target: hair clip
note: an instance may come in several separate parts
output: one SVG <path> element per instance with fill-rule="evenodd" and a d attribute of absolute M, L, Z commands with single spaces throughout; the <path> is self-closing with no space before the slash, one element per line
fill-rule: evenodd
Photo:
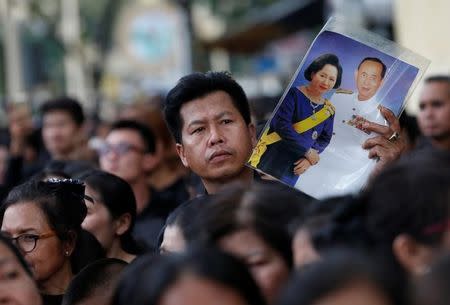
<path fill-rule="evenodd" d="M 59 184 L 63 184 L 80 185 L 84 185 L 82 181 L 78 179 L 57 178 L 55 178 L 53 177 L 46 180 L 45 182 Z"/>
<path fill-rule="evenodd" d="M 78 199 L 85 200 L 84 190 L 85 192 L 85 187 L 84 183 L 80 180 L 76 179 L 56 178 L 49 178 L 48 180 L 39 182 L 42 186 L 47 188 L 51 193 L 57 193 L 62 194 L 71 195 Z"/>

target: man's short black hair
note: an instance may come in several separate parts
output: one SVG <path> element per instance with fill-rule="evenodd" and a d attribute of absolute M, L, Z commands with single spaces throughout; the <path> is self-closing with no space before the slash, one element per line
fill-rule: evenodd
<path fill-rule="evenodd" d="M 144 142 L 146 146 L 146 152 L 151 153 L 155 153 L 155 136 L 151 129 L 145 125 L 136 121 L 128 120 L 119 120 L 112 125 L 110 131 L 111 132 L 115 130 L 121 130 L 125 129 L 132 130 L 138 133 Z"/>
<path fill-rule="evenodd" d="M 450 75 L 434 75 L 429 77 L 428 76 L 425 80 L 426 85 L 427 84 L 433 82 L 438 82 L 447 83 L 448 87 L 449 85 L 449 89 L 448 93 L 450 97 Z"/>
<path fill-rule="evenodd" d="M 181 131 L 183 123 L 180 114 L 181 107 L 186 103 L 195 99 L 200 98 L 217 91 L 223 91 L 230 95 L 233 104 L 240 113 L 247 124 L 251 123 L 249 104 L 244 91 L 240 85 L 226 72 L 212 72 L 202 73 L 198 72 L 186 76 L 180 79 L 175 87 L 170 90 L 166 98 L 164 111 L 165 119 L 171 132 L 177 143 L 181 143 Z"/>
<path fill-rule="evenodd" d="M 448 82 L 450 85 L 450 75 L 432 75 L 434 76 L 430 76 L 425 79 L 425 83 L 434 82 Z"/>
<path fill-rule="evenodd" d="M 371 61 L 379 63 L 382 66 L 381 77 L 383 79 L 386 73 L 387 68 L 385 64 L 378 58 L 374 57 L 367 57 L 363 59 L 358 66 L 358 70 L 359 70 L 362 64 L 366 61 Z"/>
<path fill-rule="evenodd" d="M 85 300 L 98 294 L 104 295 L 109 292 L 112 294 L 122 272 L 128 264 L 121 260 L 113 258 L 105 258 L 97 261 L 87 266 L 83 269 L 73 278 L 64 295 L 62 303 L 64 305 L 75 305 L 80 303 Z"/>
<path fill-rule="evenodd" d="M 41 106 L 40 111 L 43 117 L 50 112 L 57 111 L 63 111 L 68 113 L 72 118 L 75 123 L 79 126 L 83 124 L 85 118 L 81 104 L 75 99 L 68 97 L 62 97 L 53 99 L 46 102 Z"/>

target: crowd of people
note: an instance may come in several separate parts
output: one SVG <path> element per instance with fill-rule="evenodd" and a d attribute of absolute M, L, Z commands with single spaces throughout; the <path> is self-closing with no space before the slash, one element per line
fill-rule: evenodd
<path fill-rule="evenodd" d="M 0 304 L 46 305 L 103 304 L 126 305 L 142 304 L 183 305 L 213 304 L 224 305 L 342 305 L 438 305 L 449 304 L 448 279 L 450 272 L 450 76 L 434 76 L 425 80 L 420 96 L 417 119 L 403 114 L 399 119 L 384 111 L 387 126 L 368 121 L 363 125 L 372 135 L 363 145 L 368 159 L 376 159 L 376 166 L 364 188 L 359 192 L 318 200 L 246 166 L 261 130 L 243 88 L 226 72 L 192 73 L 180 79 L 163 100 L 127 106 L 113 123 L 87 120 L 78 100 L 67 97 L 49 100 L 40 107 L 38 120 L 26 104 L 13 104 L 7 109 L 8 127 L 0 135 Z M 306 87 L 295 94 L 309 93 Z"/>

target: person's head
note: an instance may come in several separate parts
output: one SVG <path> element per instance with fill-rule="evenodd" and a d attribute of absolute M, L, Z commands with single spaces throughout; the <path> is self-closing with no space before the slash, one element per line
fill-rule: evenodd
<path fill-rule="evenodd" d="M 381 277 L 379 273 L 374 270 L 375 266 L 370 265 L 366 259 L 355 254 L 345 252 L 331 255 L 319 261 L 306 266 L 294 274 L 286 286 L 277 305 L 292 305 L 296 304 L 309 305 L 341 305 L 354 304 L 377 305 L 392 305 L 396 304 L 397 297 L 386 283 L 390 280 Z"/>
<path fill-rule="evenodd" d="M 158 162 L 155 152 L 155 138 L 153 132 L 146 126 L 141 123 L 133 121 L 122 120 L 113 124 L 102 146 L 99 151 L 100 159 L 100 168 L 105 171 L 120 177 L 132 185 L 138 182 L 145 180 L 148 173 L 155 167 Z"/>
<path fill-rule="evenodd" d="M 401 129 L 400 136 L 406 140 L 406 152 L 412 151 L 416 146 L 420 140 L 421 134 L 417 120 L 416 116 L 410 115 L 405 111 L 403 111 L 399 118 Z"/>
<path fill-rule="evenodd" d="M 74 150 L 79 142 L 83 123 L 85 118 L 84 116 L 82 107 L 77 100 L 67 97 L 63 97 L 57 99 L 51 100 L 43 104 L 40 109 L 42 116 L 42 135 L 45 146 L 53 158 L 60 158 L 69 154 Z"/>
<path fill-rule="evenodd" d="M 166 253 L 181 252 L 185 250 L 187 246 L 187 238 L 193 235 L 193 223 L 199 212 L 202 209 L 208 204 L 211 199 L 211 196 L 202 196 L 193 199 L 178 207 L 168 216 L 166 223 L 160 235 L 160 246 L 159 248 L 161 253 Z"/>
<path fill-rule="evenodd" d="M 121 260 L 112 258 L 107 258 L 96 261 L 82 269 L 73 279 L 68 287 L 66 292 L 63 298 L 62 305 L 93 305 L 110 304 L 115 289 L 120 276 L 127 265 L 127 263 Z"/>
<path fill-rule="evenodd" d="M 38 283 L 42 289 L 50 289 L 50 286 L 64 283 L 55 283 L 57 277 L 71 278 L 72 272 L 71 258 L 73 258 L 82 221 L 86 215 L 86 207 L 84 203 L 84 185 L 75 180 L 51 180 L 47 182 L 31 180 L 14 188 L 6 198 L 0 211 L 1 225 L 1 231 L 8 236 L 13 239 L 29 264 Z"/>
<path fill-rule="evenodd" d="M 147 124 L 152 130 L 156 131 L 155 136 L 157 139 L 157 149 L 159 144 L 164 154 L 163 158 L 173 158 L 174 156 L 179 160 L 178 156 L 176 153 L 174 140 L 164 120 L 162 109 L 163 97 L 155 96 L 150 98 L 145 102 L 132 104 L 124 106 L 119 115 L 120 119 L 132 120 Z"/>
<path fill-rule="evenodd" d="M 4 184 L 5 182 L 5 175 L 7 171 L 9 155 L 9 144 L 8 133 L 4 130 L 0 129 L 0 185 Z"/>
<path fill-rule="evenodd" d="M 375 57 L 365 57 L 360 63 L 355 73 L 355 79 L 357 90 L 359 100 L 364 101 L 369 99 L 373 97 L 376 93 L 382 84 L 384 77 L 386 73 L 386 65 L 379 59 Z"/>
<path fill-rule="evenodd" d="M 298 198 L 274 185 L 253 184 L 249 189 L 242 186 L 230 189 L 218 195 L 208 206 L 204 207 L 195 220 L 196 231 L 195 238 L 191 243 L 196 242 L 217 245 L 222 249 L 240 258 L 245 262 L 261 289 L 268 303 L 272 303 L 289 274 L 292 264 L 291 239 L 286 225 L 299 213 L 299 205 L 301 208 L 301 202 L 297 202 Z"/>
<path fill-rule="evenodd" d="M 265 303 L 255 282 L 243 264 L 237 259 L 215 249 L 205 249 L 199 248 L 190 250 L 182 254 L 176 254 L 160 256 L 145 256 L 140 258 L 127 269 L 119 282 L 112 304 L 117 305 L 131 305 L 144 304 L 167 305 L 183 304 L 188 305 L 209 304 L 232 305 L 264 305 Z"/>
<path fill-rule="evenodd" d="M 251 123 L 249 105 L 245 94 L 241 86 L 228 74 L 224 72 L 209 72 L 207 73 L 194 73 L 180 79 L 176 86 L 168 93 L 164 109 L 165 119 L 176 142 L 177 151 L 184 165 L 201 177 L 203 181 L 229 181 L 241 175 L 245 169 L 244 165 L 247 161 L 256 142 L 254 125 Z"/>
<path fill-rule="evenodd" d="M 0 234 L 0 304 L 33 305 L 42 305 L 42 300 L 30 269 L 28 265 L 16 247 L 11 242 L 8 238 Z"/>
<path fill-rule="evenodd" d="M 86 197 L 87 215 L 82 224 L 82 227 L 93 234 L 100 242 L 108 254 L 119 249 L 131 254 L 137 254 L 138 248 L 131 234 L 133 229 L 136 216 L 136 203 L 133 191 L 128 183 L 124 180 L 114 175 L 98 170 L 94 170 L 83 174 L 80 178 L 86 185 L 85 193 Z"/>
<path fill-rule="evenodd" d="M 304 220 L 297 228 L 294 233 L 292 242 L 293 260 L 295 268 L 300 268 L 304 266 L 320 259 L 321 255 L 319 251 L 314 244 L 313 239 L 314 234 L 321 229 L 326 226 L 329 221 L 329 215 L 324 214 L 322 215 L 317 215 L 311 216 Z"/>
<path fill-rule="evenodd" d="M 8 105 L 8 112 L 7 110 L 8 118 L 8 127 L 11 135 L 16 136 L 25 136 L 30 134 L 33 130 L 32 114 L 31 113 L 30 108 L 27 103 L 21 103 L 17 104 L 12 104 Z"/>
<path fill-rule="evenodd" d="M 314 261 L 318 260 L 329 252 L 342 249 L 350 251 L 357 251 L 366 253 L 370 252 L 370 237 L 367 233 L 365 227 L 365 204 L 356 197 L 350 195 L 340 196 L 327 198 L 313 204 L 310 210 L 306 213 L 305 220 L 297 230 L 293 242 L 293 248 L 296 267 L 301 267 Z"/>
<path fill-rule="evenodd" d="M 329 91 L 329 90 L 338 88 L 341 84 L 342 74 L 343 71 L 337 56 L 333 54 L 325 54 L 318 57 L 305 69 L 304 74 L 305 79 L 309 81 L 308 87 L 310 92 L 313 93 L 322 95 Z"/>
<path fill-rule="evenodd" d="M 426 136 L 437 142 L 444 140 L 448 140 L 450 137 L 450 75 L 444 76 L 435 76 L 427 78 L 421 93 L 419 103 L 418 121 L 421 132 Z"/>
<path fill-rule="evenodd" d="M 449 227 L 450 207 L 450 155 L 438 155 L 431 152 L 400 162 L 378 175 L 363 194 L 362 200 L 366 203 L 366 231 L 369 235 L 375 252 L 388 260 L 390 258 L 410 275 L 416 275 L 424 273 L 428 268 L 429 264 L 441 253 L 450 251 L 450 231 Z"/>
<path fill-rule="evenodd" d="M 448 284 L 450 281 L 450 256 L 448 254 L 438 259 L 435 263 L 434 262 L 427 273 L 414 281 L 410 288 L 410 304 L 419 305 L 445 305 L 450 304 L 450 292 L 448 288 Z"/>

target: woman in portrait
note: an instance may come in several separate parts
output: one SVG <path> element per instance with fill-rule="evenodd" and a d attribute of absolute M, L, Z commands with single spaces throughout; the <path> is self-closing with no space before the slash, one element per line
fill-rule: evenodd
<path fill-rule="evenodd" d="M 327 146 L 331 139 L 333 131 L 334 107 L 325 96 L 330 90 L 338 88 L 341 84 L 342 68 L 336 55 L 332 54 L 325 54 L 314 59 L 304 72 L 304 77 L 308 83 L 290 88 L 283 101 L 276 111 L 270 123 L 270 127 L 263 134 L 250 161 L 250 164 L 277 178 L 290 185 L 294 186 L 300 174 L 304 173 L 309 167 L 319 162 L 319 155 Z"/>

